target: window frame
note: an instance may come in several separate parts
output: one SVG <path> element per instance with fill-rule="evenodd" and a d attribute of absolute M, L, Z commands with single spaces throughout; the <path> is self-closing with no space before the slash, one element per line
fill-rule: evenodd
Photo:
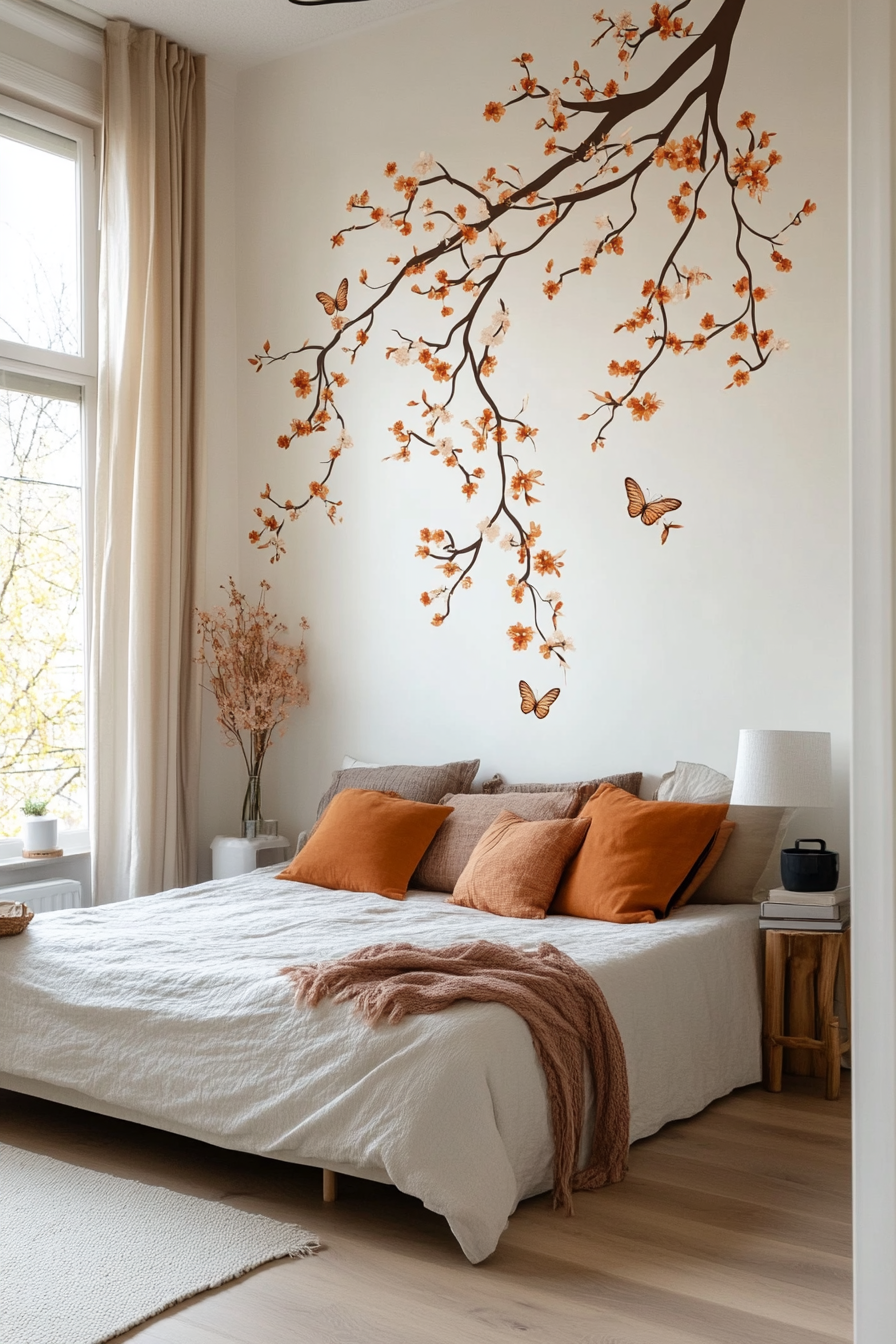
<path fill-rule="evenodd" d="M 0 113 L 68 138 L 76 143 L 79 190 L 79 241 L 81 293 L 81 355 L 70 355 L 0 338 L 0 369 L 36 377 L 46 377 L 78 387 L 81 392 L 82 483 L 81 488 L 82 562 L 85 729 L 88 742 L 90 734 L 88 680 L 91 655 L 90 640 L 92 613 L 93 533 L 98 364 L 99 190 L 97 163 L 97 128 L 0 93 Z M 82 852 L 89 846 L 89 814 L 84 828 L 58 832 L 60 846 L 66 852 Z M 0 864 L 15 859 L 21 852 L 21 841 L 13 837 L 0 837 Z"/>
<path fill-rule="evenodd" d="M 98 200 L 95 134 L 94 128 L 7 96 L 0 94 L 0 113 L 51 132 L 76 143 L 79 190 L 78 239 L 81 264 L 81 355 L 71 355 L 0 338 L 0 359 L 11 360 L 17 365 L 28 363 L 53 370 L 58 374 L 82 374 L 96 379 L 98 368 L 98 313 L 95 299 L 98 292 Z"/>

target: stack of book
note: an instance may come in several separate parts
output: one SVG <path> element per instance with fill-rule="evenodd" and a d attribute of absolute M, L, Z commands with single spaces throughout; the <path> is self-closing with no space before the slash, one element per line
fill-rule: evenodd
<path fill-rule="evenodd" d="M 760 928 L 787 931 L 806 931 L 839 932 L 848 927 L 850 922 L 850 887 L 844 886 L 828 892 L 799 892 L 778 888 L 770 890 L 768 900 L 762 903 L 760 913 Z"/>

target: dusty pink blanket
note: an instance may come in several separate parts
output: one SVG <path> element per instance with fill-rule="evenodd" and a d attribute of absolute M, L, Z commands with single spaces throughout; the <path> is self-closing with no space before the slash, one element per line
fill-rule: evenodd
<path fill-rule="evenodd" d="M 315 1006 L 327 996 L 338 1002 L 353 999 L 361 1016 L 373 1027 L 383 1019 L 396 1023 L 409 1014 L 436 1013 L 459 1001 L 498 1002 L 510 1007 L 526 1021 L 547 1081 L 554 1141 L 554 1205 L 572 1213 L 572 1190 L 593 1189 L 623 1180 L 628 1152 L 630 1116 L 626 1063 L 620 1034 L 602 992 L 590 975 L 550 943 L 528 952 L 483 940 L 433 949 L 398 943 L 373 945 L 334 961 L 283 968 L 296 987 L 296 1000 Z M 585 1111 L 583 1053 L 590 1067 L 595 1097 L 595 1118 L 589 1164 L 576 1172 Z"/>

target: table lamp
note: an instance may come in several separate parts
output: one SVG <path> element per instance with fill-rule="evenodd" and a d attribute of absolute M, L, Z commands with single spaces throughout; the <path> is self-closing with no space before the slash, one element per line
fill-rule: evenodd
<path fill-rule="evenodd" d="M 813 732 L 741 729 L 731 801 L 734 805 L 781 807 L 794 811 L 799 808 L 826 808 L 832 805 L 832 781 L 830 733 Z M 794 848 L 781 851 L 782 882 L 787 890 L 818 891 L 836 889 L 839 872 L 839 855 L 827 850 L 823 840 L 800 840 Z M 820 844 L 820 851 L 800 849 L 807 844 Z"/>

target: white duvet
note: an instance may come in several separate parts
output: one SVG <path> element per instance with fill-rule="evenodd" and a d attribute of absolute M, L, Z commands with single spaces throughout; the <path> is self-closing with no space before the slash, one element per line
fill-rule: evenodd
<path fill-rule="evenodd" d="M 123 1109 L 152 1123 L 228 1147 L 385 1178 L 446 1217 L 467 1258 L 476 1263 L 491 1254 L 519 1200 L 551 1187 L 552 1145 L 544 1079 L 524 1022 L 505 1006 L 468 1004 L 371 1030 L 347 1003 L 296 1007 L 282 966 L 338 956 L 372 943 L 396 940 L 435 946 L 481 937 L 529 949 L 550 940 L 591 972 L 607 996 L 625 1044 L 630 1084 L 633 1141 L 703 1108 L 710 1100 L 760 1078 L 759 936 L 756 908 L 691 906 L 659 925 L 623 926 L 558 916 L 539 921 L 506 919 L 449 905 L 439 894 L 412 894 L 403 902 L 282 882 L 265 872 L 115 905 L 37 915 L 24 936 L 0 939 L 0 1073 L 75 1091 L 99 1108 Z"/>

